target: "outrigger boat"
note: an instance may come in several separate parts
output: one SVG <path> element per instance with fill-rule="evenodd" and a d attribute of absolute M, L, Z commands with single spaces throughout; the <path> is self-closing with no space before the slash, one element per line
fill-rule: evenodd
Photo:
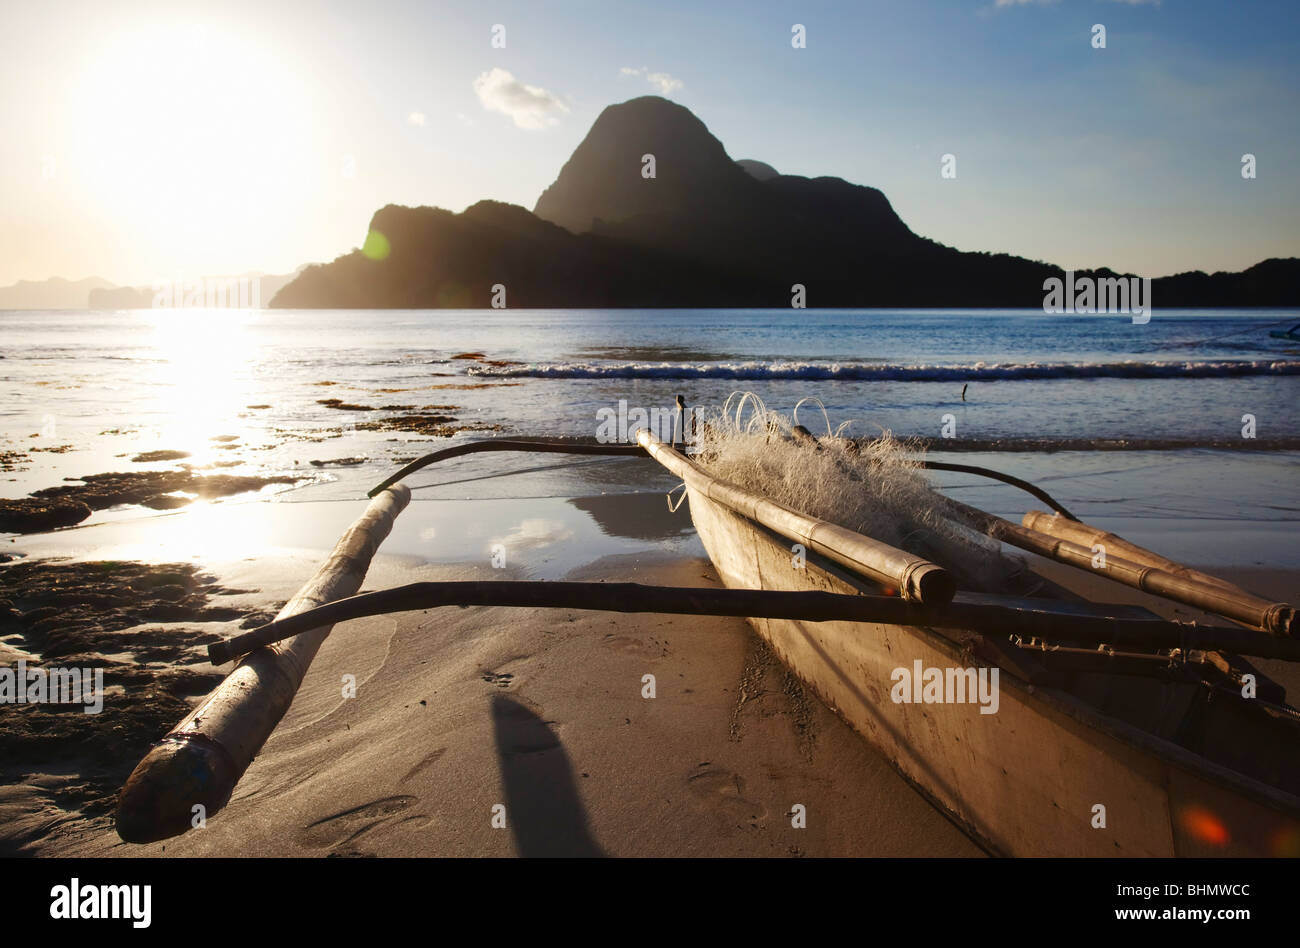
<path fill-rule="evenodd" d="M 1143 607 L 1086 602 L 1010 557 L 996 589 L 974 589 L 941 565 L 843 526 L 814 517 L 709 473 L 709 458 L 641 431 L 632 445 L 494 439 L 458 445 L 415 460 L 371 491 L 371 506 L 340 541 L 327 563 L 270 624 L 209 647 L 214 665 L 244 656 L 226 680 L 143 758 L 123 787 L 117 811 L 117 831 L 128 843 L 162 839 L 187 831 L 196 802 L 215 815 L 283 715 L 321 643 L 336 623 L 368 615 L 449 605 L 499 605 L 745 616 L 789 669 L 938 808 L 993 854 L 1018 856 L 1141 856 L 1300 855 L 1300 715 L 1286 703 L 1284 690 L 1241 656 L 1300 661 L 1296 612 L 1082 523 L 1043 491 L 1012 477 L 981 468 L 924 461 L 922 467 L 987 475 L 1025 488 L 1055 511 L 1028 513 L 1020 525 L 950 501 L 969 525 L 997 541 L 1232 620 L 1211 625 L 1166 621 Z M 434 582 L 356 595 L 371 558 L 411 496 L 402 479 L 435 461 L 493 450 L 650 457 L 683 481 L 694 526 L 726 588 L 666 588 L 624 583 L 510 582 Z M 997 688 L 996 707 L 954 698 L 950 688 L 978 682 Z M 790 434 L 809 452 L 825 446 L 798 425 Z"/>

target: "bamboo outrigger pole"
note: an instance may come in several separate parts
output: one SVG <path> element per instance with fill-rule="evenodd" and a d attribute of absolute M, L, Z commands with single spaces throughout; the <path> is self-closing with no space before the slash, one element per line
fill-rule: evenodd
<path fill-rule="evenodd" d="M 325 625 L 252 653 L 190 714 L 147 753 L 128 778 L 119 796 L 116 818 L 117 832 L 124 841 L 141 844 L 176 836 L 191 828 L 198 805 L 208 817 L 226 805 L 236 784 L 290 706 L 306 672 L 332 626 Z M 375 552 L 410 499 L 409 487 L 399 484 L 380 492 L 341 538 L 326 562 L 284 607 L 276 618 L 283 619 L 358 592 Z"/>
<path fill-rule="evenodd" d="M 1107 551 L 1134 562 L 1153 567 L 1176 576 L 1220 587 L 1242 595 L 1251 595 L 1236 585 L 1208 574 L 1190 568 L 1150 550 L 1132 543 L 1117 535 L 1092 526 L 1079 520 L 1063 519 L 1041 511 L 1030 510 L 1022 519 L 1022 525 L 1030 529 L 1091 548 L 1100 543 Z"/>
<path fill-rule="evenodd" d="M 637 444 L 613 444 L 564 441 L 548 441 L 495 438 L 484 440 L 467 442 L 437 451 L 415 459 L 385 479 L 369 491 L 367 496 L 372 497 L 428 465 L 457 457 L 486 452 L 500 452 L 553 453 L 583 455 L 632 456 L 645 457 L 645 451 Z"/>
<path fill-rule="evenodd" d="M 1003 639 L 1010 636 L 1057 640 L 1074 640 L 1107 647 L 1136 646 L 1165 649 L 1221 649 L 1259 657 L 1300 661 L 1300 640 L 1284 639 L 1235 627 L 1205 627 L 1127 614 L 1122 607 L 1095 606 L 1092 613 L 1035 609 L 1022 600 L 1015 604 L 956 600 L 937 609 L 891 596 L 852 595 L 817 591 L 788 591 L 701 587 L 662 587 L 631 583 L 504 581 L 444 581 L 419 583 L 348 597 L 274 622 L 208 646 L 209 659 L 215 665 L 325 624 L 332 625 L 367 616 L 454 606 L 480 606 L 575 609 L 630 613 L 651 613 L 795 619 L 810 622 L 835 620 L 958 629 Z"/>
<path fill-rule="evenodd" d="M 1058 516 L 1032 510 L 1025 515 L 1022 526 L 947 497 L 951 510 L 962 520 L 994 538 L 1045 557 L 1079 568 L 1095 571 L 1106 578 L 1173 601 L 1190 605 L 1280 637 L 1300 637 L 1300 618 L 1291 604 L 1263 599 L 1225 581 L 1190 568 L 1081 521 L 1042 490 L 1019 479 L 984 468 L 920 460 L 919 465 L 927 469 L 957 471 L 991 477 L 1024 489 L 1051 505 Z M 821 451 L 819 440 L 800 425 L 792 429 L 794 439 Z M 1101 542 L 1107 554 L 1099 560 L 1094 554 L 1093 545 Z"/>
<path fill-rule="evenodd" d="M 1225 584 L 1204 582 L 1194 576 L 1176 575 L 1151 565 L 1108 553 L 1099 559 L 1090 547 L 1015 524 L 949 498 L 951 508 L 971 524 L 985 530 L 992 537 L 1031 552 L 1099 575 L 1151 594 L 1217 614 L 1276 636 L 1294 637 L 1299 627 L 1295 610 L 1290 604 L 1270 602 Z"/>

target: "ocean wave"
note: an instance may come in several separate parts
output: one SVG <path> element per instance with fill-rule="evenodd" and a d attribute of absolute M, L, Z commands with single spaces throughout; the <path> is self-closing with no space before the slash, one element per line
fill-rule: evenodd
<path fill-rule="evenodd" d="M 750 380 L 911 381 L 999 381 L 1110 378 L 1141 379 L 1184 378 L 1188 379 L 1300 375 L 1300 360 L 1223 360 L 1203 361 L 1060 363 L 977 363 L 962 365 L 843 362 L 732 362 L 710 363 L 640 362 L 567 362 L 496 366 L 473 365 L 466 372 L 476 376 L 552 379 L 705 379 Z"/>

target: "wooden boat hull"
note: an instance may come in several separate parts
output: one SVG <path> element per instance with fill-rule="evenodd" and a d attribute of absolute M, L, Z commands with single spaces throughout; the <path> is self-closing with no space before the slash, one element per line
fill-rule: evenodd
<path fill-rule="evenodd" d="M 988 664 L 972 657 L 969 648 L 979 636 L 953 637 L 928 628 L 853 622 L 750 619 L 756 630 L 799 678 L 941 810 L 993 853 L 1016 856 L 1262 856 L 1300 854 L 1300 798 L 1202 758 L 1178 745 L 1112 717 L 1064 691 L 1032 685 L 1003 668 L 999 669 L 997 713 L 982 713 L 979 703 L 896 703 L 891 697 L 896 669 L 977 667 Z M 691 515 L 701 539 L 724 584 L 735 588 L 826 591 L 851 594 L 869 588 L 831 563 L 810 555 L 801 569 L 788 541 L 687 486 Z"/>

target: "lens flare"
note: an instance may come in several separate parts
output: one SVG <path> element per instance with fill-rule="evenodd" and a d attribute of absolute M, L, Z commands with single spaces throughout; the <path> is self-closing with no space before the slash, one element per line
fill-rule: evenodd
<path fill-rule="evenodd" d="M 1300 827 L 1293 825 L 1278 828 L 1270 837 L 1270 849 L 1273 855 L 1277 857 L 1300 858 Z"/>
<path fill-rule="evenodd" d="M 1183 830 L 1195 839 L 1207 845 L 1219 847 L 1226 846 L 1231 839 L 1227 826 L 1217 815 L 1207 808 L 1197 805 L 1192 805 L 1184 808 L 1180 813 L 1179 822 Z"/>
<path fill-rule="evenodd" d="M 375 230 L 370 230 L 361 249 L 362 254 L 371 260 L 382 261 L 389 255 L 391 247 L 388 240 L 384 234 Z"/>

